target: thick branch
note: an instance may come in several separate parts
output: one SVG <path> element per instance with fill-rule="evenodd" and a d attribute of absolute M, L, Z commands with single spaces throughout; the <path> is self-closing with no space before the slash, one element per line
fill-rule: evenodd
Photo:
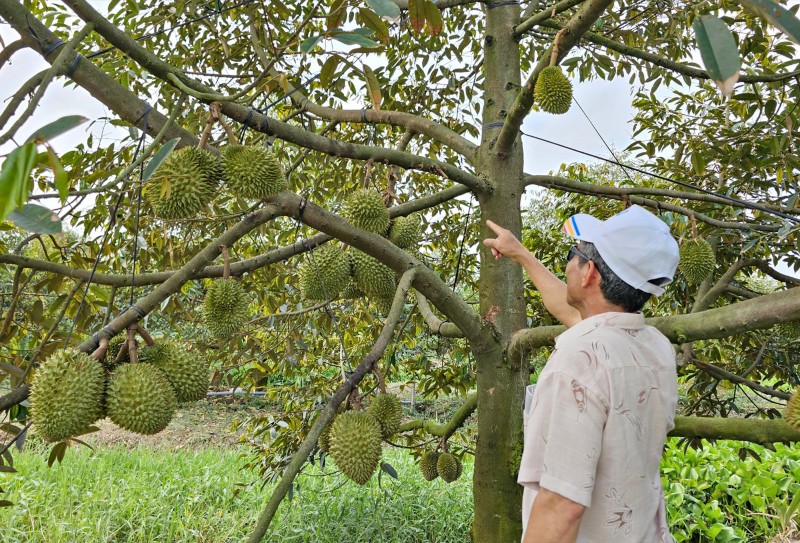
<path fill-rule="evenodd" d="M 584 0 L 562 0 L 551 6 L 533 15 L 515 27 L 514 32 L 515 38 L 519 39 L 523 34 L 537 25 L 553 17 L 558 14 L 586 1 Z"/>
<path fill-rule="evenodd" d="M 257 543 L 262 540 L 281 502 L 289 491 L 296 477 L 312 452 L 324 428 L 335 416 L 339 407 L 365 376 L 370 372 L 377 361 L 381 358 L 391 339 L 395 328 L 400 319 L 404 302 L 412 281 L 417 270 L 413 267 L 404 273 L 397 288 L 392 305 L 380 335 L 370 351 L 354 371 L 336 391 L 318 417 L 307 435 L 293 456 L 280 481 L 276 486 L 255 527 L 248 539 L 248 543 Z"/>
<path fill-rule="evenodd" d="M 442 161 L 384 148 L 343 142 L 319 135 L 259 113 L 245 106 L 229 102 L 222 102 L 222 111 L 225 115 L 263 133 L 330 155 L 366 161 L 370 159 L 411 169 L 434 173 L 462 184 L 477 192 L 491 192 L 491 186 L 480 178 Z M 65 0 L 66 4 L 83 20 L 90 21 L 96 25 L 97 32 L 155 76 L 174 85 L 171 76 L 178 79 L 187 87 L 202 95 L 210 93 L 211 89 L 190 78 L 178 69 L 166 63 L 144 48 L 137 42 L 106 19 L 84 0 Z M 115 112 L 119 104 L 109 105 Z"/>
<path fill-rule="evenodd" d="M 432 332 L 443 337 L 463 337 L 463 333 L 453 323 L 444 321 L 434 314 L 433 310 L 425 297 L 421 293 L 417 292 L 417 301 L 420 312 Z"/>
<path fill-rule="evenodd" d="M 9 61 L 13 54 L 27 47 L 23 40 L 19 39 L 5 46 L 0 52 L 0 69 Z"/>
<path fill-rule="evenodd" d="M 413 420 L 402 424 L 398 432 L 404 432 L 416 429 L 422 429 L 429 434 L 435 436 L 444 438 L 446 440 L 461 427 L 469 416 L 474 412 L 477 407 L 477 394 L 474 393 L 469 395 L 450 420 L 443 424 L 428 419 L 424 420 Z"/>
<path fill-rule="evenodd" d="M 768 225 L 756 223 L 744 223 L 721 221 L 682 206 L 642 197 L 628 195 L 634 192 L 634 188 L 613 187 L 597 185 L 555 176 L 537 175 L 525 175 L 524 180 L 527 186 L 531 184 L 562 191 L 597 196 L 602 195 L 609 198 L 620 200 L 626 200 L 632 203 L 667 211 L 672 211 L 687 216 L 694 216 L 697 220 L 716 227 L 745 230 L 753 230 L 765 232 L 776 232 L 780 229 L 780 225 Z M 726 201 L 726 205 L 735 205 L 735 203 Z M 654 191 L 659 189 L 650 189 Z"/>
<path fill-rule="evenodd" d="M 522 88 L 508 114 L 497 140 L 496 147 L 499 153 L 507 153 L 515 141 L 523 121 L 529 112 L 534 102 L 534 87 L 540 71 L 550 65 L 550 49 L 542 55 L 542 56 L 525 84 Z M 612 2 L 612 0 L 587 0 L 565 26 L 565 31 L 559 41 L 556 59 L 556 64 L 561 61 L 578 42 L 582 36 L 594 23 Z"/>
<path fill-rule="evenodd" d="M 697 340 L 727 337 L 752 330 L 768 328 L 778 323 L 796 321 L 800 320 L 800 287 L 765 295 L 726 306 L 696 313 L 663 317 L 654 317 L 646 319 L 646 323 L 657 328 L 674 343 L 684 343 Z M 511 358 L 517 357 L 534 348 L 553 344 L 556 336 L 566 329 L 562 326 L 549 326 L 520 330 L 513 338 L 508 352 Z"/>
<path fill-rule="evenodd" d="M 708 363 L 693 359 L 691 363 L 698 368 L 720 379 L 728 381 L 732 383 L 741 384 L 767 395 L 783 399 L 788 401 L 791 396 L 791 394 L 768 387 L 747 379 Z"/>
<path fill-rule="evenodd" d="M 627 46 L 605 36 L 592 32 L 587 32 L 583 35 L 583 39 L 619 53 L 623 55 L 641 59 L 658 66 L 683 75 L 698 79 L 711 79 L 707 71 L 691 65 L 670 60 L 660 56 L 631 46 Z M 778 82 L 795 79 L 800 75 L 800 69 L 792 72 L 775 74 L 756 75 L 744 74 L 740 75 L 738 81 L 744 83 L 767 82 Z M 560 29 L 565 26 L 555 21 L 551 20 L 542 23 L 543 25 L 554 29 Z"/>
<path fill-rule="evenodd" d="M 782 420 L 757 419 L 696 417 L 678 416 L 675 420 L 675 427 L 668 435 L 672 437 L 689 437 L 711 439 L 726 439 L 752 442 L 762 444 L 769 444 L 777 442 L 790 443 L 800 441 L 800 433 L 794 429 Z"/>
<path fill-rule="evenodd" d="M 743 259 L 733 263 L 719 279 L 702 297 L 694 302 L 691 312 L 695 313 L 703 311 L 709 308 L 714 301 L 723 293 L 739 271 L 743 268 L 753 265 L 758 261 L 755 259 Z"/>

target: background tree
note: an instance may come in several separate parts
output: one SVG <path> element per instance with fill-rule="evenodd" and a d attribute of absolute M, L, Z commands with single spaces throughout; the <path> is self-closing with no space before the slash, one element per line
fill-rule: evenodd
<path fill-rule="evenodd" d="M 12 349 L 3 361 L 15 388 L 0 400 L 0 410 L 15 406 L 27 396 L 26 382 L 35 363 L 70 341 L 85 351 L 140 320 L 163 335 L 178 334 L 209 354 L 220 374 L 248 363 L 248 378 L 284 404 L 285 417 L 264 420 L 252 429 L 263 471 L 282 478 L 250 539 L 259 540 L 323 429 L 354 388 L 368 396 L 376 386 L 370 372 L 379 364 L 381 376 L 414 375 L 425 392 L 475 390 L 446 426 L 412 420 L 403 427 L 403 440 L 415 446 L 451 436 L 474 410 L 477 436 L 457 434 L 455 453 L 474 454 L 475 542 L 516 541 L 520 535 L 520 489 L 514 478 L 521 437 L 521 408 L 533 350 L 549 345 L 561 328 L 550 322 L 524 282 L 519 266 L 493 259 L 478 242 L 489 235 L 483 221 L 490 218 L 521 236 L 525 187 L 538 186 L 553 194 L 530 215 L 529 239 L 545 263 L 559 267 L 556 229 L 568 214 L 582 210 L 609 216 L 631 202 L 652 208 L 684 239 L 707 237 L 717 249 L 715 271 L 697 286 L 678 278 L 667 295 L 647 309 L 654 323 L 679 346 L 683 375 L 696 373 L 690 413 L 727 416 L 729 409 L 713 395 L 720 380 L 743 384 L 783 400 L 789 395 L 773 381 L 796 382 L 787 344 L 776 345 L 769 326 L 800 320 L 798 281 L 774 268 L 781 261 L 797 270 L 798 164 L 796 144 L 799 67 L 790 24 L 777 29 L 732 1 L 691 4 L 657 1 L 564 0 L 554 4 L 449 0 L 294 2 L 180 2 L 154 5 L 112 1 L 106 18 L 84 0 L 9 2 L 0 3 L 0 16 L 21 35 L 0 54 L 0 67 L 21 47 L 39 51 L 54 68 L 25 82 L 6 107 L 0 142 L 11 141 L 19 126 L 8 121 L 32 91 L 29 107 L 54 79 L 65 76 L 112 109 L 119 124 L 137 127 L 128 140 L 107 145 L 88 140 L 57 161 L 28 149 L 33 177 L 3 171 L 3 182 L 34 189 L 32 199 L 65 198 L 58 213 L 83 235 L 65 253 L 25 256 L 23 247 L 39 240 L 5 240 L 0 259 L 12 280 L 0 335 Z M 543 68 L 560 64 L 577 79 L 628 77 L 635 94 L 634 142 L 629 151 L 660 178 L 572 165 L 553 176 L 524 171 L 521 123 L 536 104 L 534 88 Z M 140 194 L 145 172 L 136 169 L 164 142 L 178 137 L 178 147 L 195 146 L 208 125 L 205 142 L 214 153 L 231 141 L 270 146 L 282 160 L 291 189 L 258 203 L 220 193 L 201 215 L 184 221 L 158 220 Z M 313 305 L 300 300 L 297 264 L 333 237 L 382 261 L 402 277 L 393 304 L 343 300 Z M 229 247 L 232 276 L 241 277 L 259 316 L 230 342 L 217 343 L 198 325 L 197 305 L 209 280 L 223 276 L 219 246 Z M 417 253 L 408 254 L 383 237 L 356 229 L 337 214 L 346 197 L 361 186 L 381 192 L 393 218 L 421 211 L 426 233 Z M 742 69 L 729 100 L 718 94 L 711 82 L 730 79 L 730 48 L 716 51 L 718 63 L 707 72 L 694 62 L 695 38 L 690 26 L 702 14 L 715 15 L 734 31 Z M 773 442 L 798 439 L 798 434 L 779 421 L 682 417 L 674 435 Z M 26 288 L 53 297 L 47 306 L 21 304 Z M 775 279 L 765 294 L 747 280 Z M 412 286 L 415 304 L 402 308 Z M 385 314 L 383 329 L 373 324 Z"/>

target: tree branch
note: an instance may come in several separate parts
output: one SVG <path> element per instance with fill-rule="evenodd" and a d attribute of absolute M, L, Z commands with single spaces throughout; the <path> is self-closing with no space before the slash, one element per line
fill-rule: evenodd
<path fill-rule="evenodd" d="M 439 437 L 442 437 L 445 441 L 461 427 L 469 416 L 474 412 L 477 407 L 477 394 L 474 393 L 469 395 L 450 420 L 443 424 L 438 423 L 433 420 L 413 420 L 402 424 L 399 430 L 400 433 L 418 429 L 422 429 L 429 434 Z"/>
<path fill-rule="evenodd" d="M 23 40 L 19 39 L 7 45 L 4 49 L 0 50 L 0 69 L 9 61 L 13 54 L 27 47 Z"/>
<path fill-rule="evenodd" d="M 673 343 L 684 343 L 696 340 L 726 337 L 757 329 L 768 328 L 778 323 L 800 320 L 800 287 L 765 295 L 760 297 L 697 313 L 660 317 L 653 317 L 646 319 L 646 323 L 657 328 Z M 556 336 L 566 329 L 562 326 L 547 326 L 521 330 L 515 334 L 509 347 L 509 357 L 513 358 L 521 356 L 535 348 L 553 344 Z"/>
<path fill-rule="evenodd" d="M 520 39 L 523 34 L 537 25 L 575 6 L 584 2 L 586 0 L 562 0 L 551 6 L 533 15 L 515 27 L 514 32 L 515 38 Z"/>
<path fill-rule="evenodd" d="M 253 531 L 246 542 L 257 543 L 262 540 L 281 502 L 289 491 L 296 477 L 312 452 L 324 428 L 335 416 L 339 407 L 360 382 L 373 368 L 376 362 L 381 358 L 393 335 L 394 330 L 400 319 L 405 299 L 418 268 L 411 268 L 404 273 L 400 280 L 389 312 L 380 335 L 370 351 L 355 370 L 335 392 L 312 426 L 309 432 L 293 456 L 282 477 L 273 492 Z"/>
<path fill-rule="evenodd" d="M 714 301 L 725 291 L 729 284 L 740 270 L 746 267 L 754 265 L 759 260 L 753 259 L 744 259 L 734 262 L 711 288 L 700 298 L 696 300 L 690 312 L 695 313 L 703 311 L 709 308 Z"/>
<path fill-rule="evenodd" d="M 675 420 L 675 428 L 667 434 L 671 437 L 688 437 L 712 439 L 726 439 L 752 442 L 762 444 L 769 444 L 779 442 L 788 443 L 800 441 L 800 433 L 780 419 L 775 420 L 765 419 L 722 418 L 677 416 Z"/>
<path fill-rule="evenodd" d="M 524 119 L 530 111 L 534 101 L 534 89 L 536 81 L 541 70 L 550 65 L 550 56 L 551 48 L 544 52 L 527 81 L 522 88 L 510 110 L 498 137 L 495 146 L 499 153 L 507 153 L 514 142 Z M 612 2 L 612 0 L 586 0 L 578 11 L 565 26 L 565 31 L 560 40 L 555 63 L 560 62 L 578 42 L 583 34 L 590 28 Z"/>
<path fill-rule="evenodd" d="M 744 223 L 721 221 L 681 206 L 669 203 L 636 196 L 628 196 L 637 189 L 602 186 L 554 176 L 536 175 L 529 175 L 525 174 L 524 181 L 526 185 L 536 185 L 552 189 L 595 196 L 602 196 L 619 200 L 626 200 L 632 203 L 663 210 L 672 211 L 687 216 L 693 216 L 700 221 L 719 228 L 727 228 L 743 230 L 754 230 L 764 232 L 777 232 L 782 225 L 773 226 L 756 223 Z M 726 201 L 726 205 L 734 205 L 733 202 Z M 649 189 L 655 191 L 660 189 Z"/>
<path fill-rule="evenodd" d="M 436 316 L 426 298 L 421 293 L 417 292 L 417 300 L 419 309 L 429 328 L 432 332 L 443 337 L 463 337 L 463 334 L 459 328 L 452 323 L 444 321 Z"/>
<path fill-rule="evenodd" d="M 732 383 L 742 384 L 747 386 L 762 393 L 788 401 L 791 396 L 791 394 L 774 389 L 744 378 L 716 366 L 696 359 L 692 359 L 691 363 L 700 369 L 722 380 L 726 380 Z"/>

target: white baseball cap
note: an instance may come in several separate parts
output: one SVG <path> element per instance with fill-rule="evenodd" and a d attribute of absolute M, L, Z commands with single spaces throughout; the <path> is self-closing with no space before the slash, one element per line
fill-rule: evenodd
<path fill-rule="evenodd" d="M 564 231 L 571 237 L 594 244 L 599 254 L 612 271 L 627 284 L 635 288 L 657 296 L 664 292 L 663 286 L 671 282 L 679 261 L 679 248 L 666 223 L 638 205 L 634 205 L 604 221 L 587 214 L 577 214 L 569 218 L 564 225 Z"/>

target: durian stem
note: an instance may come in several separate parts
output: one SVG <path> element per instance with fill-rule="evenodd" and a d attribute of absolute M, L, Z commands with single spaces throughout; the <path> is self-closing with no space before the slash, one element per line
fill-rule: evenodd
<path fill-rule="evenodd" d="M 117 354 L 113 362 L 115 367 L 120 365 L 128 352 L 128 341 L 123 342 L 118 353 Z"/>
<path fill-rule="evenodd" d="M 204 129 L 197 146 L 200 149 L 205 149 L 212 130 L 215 123 L 220 120 L 220 104 L 217 102 L 212 102 L 209 107 L 210 111 Z"/>
<path fill-rule="evenodd" d="M 127 328 L 127 341 L 130 363 L 134 364 L 138 364 L 138 358 L 136 338 L 137 325 L 135 323 Z"/>
<path fill-rule="evenodd" d="M 566 27 L 558 31 L 555 37 L 551 52 L 549 66 L 553 66 L 557 65 L 557 60 L 560 53 L 560 48 L 559 46 L 563 36 L 568 30 Z"/>
<path fill-rule="evenodd" d="M 101 360 L 106 354 L 108 349 L 109 343 L 109 339 L 105 338 L 100 339 L 98 348 L 90 355 L 93 359 L 97 360 Z"/>
<path fill-rule="evenodd" d="M 383 374 L 380 370 L 377 364 L 373 368 L 373 372 L 377 378 L 380 391 L 383 395 L 387 393 L 385 382 L 385 378 Z"/>
<path fill-rule="evenodd" d="M 694 214 L 690 212 L 689 217 L 691 224 L 691 232 L 693 240 L 698 238 L 697 222 Z"/>
<path fill-rule="evenodd" d="M 140 324 L 138 324 L 137 327 L 138 334 L 141 336 L 147 346 L 151 346 L 156 345 L 152 337 L 146 329 Z"/>
<path fill-rule="evenodd" d="M 230 259 L 228 250 L 226 246 L 219 246 L 220 250 L 223 257 L 223 279 L 230 279 Z"/>

